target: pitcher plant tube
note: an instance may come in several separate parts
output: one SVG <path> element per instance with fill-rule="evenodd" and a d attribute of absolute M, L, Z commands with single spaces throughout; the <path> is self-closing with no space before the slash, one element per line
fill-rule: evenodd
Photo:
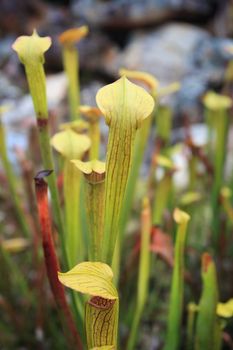
<path fill-rule="evenodd" d="M 104 201 L 105 179 L 105 163 L 97 160 L 93 160 L 89 162 L 83 162 L 79 160 L 73 160 L 72 162 L 83 174 L 85 178 L 85 200 L 87 216 L 88 225 L 89 229 L 88 231 L 89 237 L 88 241 L 89 253 L 89 261 L 101 261 L 101 246 L 103 235 L 103 231 L 104 223 L 103 225 L 104 215 Z"/>
<path fill-rule="evenodd" d="M 70 110 L 70 116 L 71 120 L 76 120 L 79 116 L 80 95 L 79 72 L 79 58 L 78 51 L 76 45 L 79 41 L 87 35 L 89 30 L 87 26 L 81 26 L 81 27 L 70 29 L 65 31 L 59 36 L 59 40 L 62 45 L 63 61 L 64 69 L 66 73 L 68 81 L 68 94 Z"/>
<path fill-rule="evenodd" d="M 35 113 L 36 113 L 40 147 L 44 169 L 55 169 L 50 143 L 48 112 L 46 92 L 46 83 L 45 74 L 43 66 L 44 62 L 44 53 L 51 47 L 51 39 L 48 37 L 40 37 L 35 30 L 31 36 L 20 36 L 14 43 L 12 47 L 17 53 L 22 64 L 24 65 L 27 79 L 34 106 Z M 64 236 L 65 236 L 58 192 L 56 184 L 56 179 L 55 174 L 53 171 L 48 177 L 48 183 L 51 194 L 52 203 L 54 214 L 55 223 L 57 224 L 58 229 L 62 243 L 63 255 L 66 264 L 67 262 L 64 240 Z"/>
<path fill-rule="evenodd" d="M 185 212 L 180 210 L 181 209 L 176 208 L 174 212 L 174 219 L 178 226 L 177 230 L 175 246 L 175 257 L 171 288 L 169 308 L 168 321 L 167 335 L 166 339 L 165 350 L 178 350 L 180 345 L 180 330 L 181 326 L 183 305 L 184 289 L 184 253 L 188 221 L 190 220 L 190 216 Z"/>
<path fill-rule="evenodd" d="M 84 262 L 79 264 L 69 271 L 65 273 L 58 272 L 58 277 L 61 283 L 74 290 L 91 296 L 86 303 L 85 324 L 88 350 L 93 348 L 109 346 L 117 349 L 118 318 L 119 306 L 119 302 L 118 293 L 112 281 L 113 279 L 113 274 L 111 268 L 106 264 L 99 262 Z"/>
<path fill-rule="evenodd" d="M 81 174 L 71 161 L 73 159 L 82 159 L 86 151 L 90 148 L 91 143 L 88 136 L 79 134 L 70 129 L 67 129 L 54 135 L 51 140 L 52 146 L 62 155 L 64 162 L 64 191 L 65 213 L 65 220 L 67 229 L 66 242 L 66 246 L 69 263 L 70 268 L 71 267 L 83 260 L 85 256 L 84 241 L 81 229 L 80 220 L 80 196 Z"/>
<path fill-rule="evenodd" d="M 130 82 L 124 76 L 121 79 L 100 89 L 97 94 L 96 99 L 98 107 L 102 112 L 109 127 L 109 135 L 107 148 L 106 169 L 105 196 L 104 232 L 103 243 L 102 261 L 111 264 L 119 229 L 119 221 L 124 197 L 132 160 L 134 142 L 137 130 L 141 127 L 142 122 L 151 115 L 154 107 L 154 100 L 144 89 Z"/>

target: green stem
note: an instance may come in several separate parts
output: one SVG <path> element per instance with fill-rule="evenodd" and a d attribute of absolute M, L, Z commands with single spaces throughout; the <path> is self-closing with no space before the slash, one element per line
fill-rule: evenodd
<path fill-rule="evenodd" d="M 172 124 L 172 113 L 171 109 L 167 106 L 161 105 L 159 105 L 155 115 L 156 117 L 156 133 L 159 138 L 160 138 L 167 144 L 170 139 L 171 130 Z"/>
<path fill-rule="evenodd" d="M 155 192 L 155 197 L 153 205 L 152 225 L 161 225 L 162 223 L 163 215 L 168 203 L 170 192 L 171 194 L 172 184 L 172 176 L 169 172 L 164 175 L 164 176 L 157 184 Z"/>
<path fill-rule="evenodd" d="M 144 120 L 141 127 L 137 132 L 135 142 L 134 151 L 131 170 L 130 171 L 129 178 L 127 183 L 125 195 L 122 209 L 120 219 L 120 237 L 122 241 L 123 237 L 132 207 L 134 197 L 135 193 L 135 189 L 140 169 L 148 140 L 150 130 L 152 121 L 152 115 Z"/>
<path fill-rule="evenodd" d="M 127 180 L 130 168 L 133 151 L 133 144 L 136 133 L 136 128 L 132 127 L 119 129 L 117 125 L 110 128 L 107 150 L 106 171 L 105 194 L 105 210 L 104 233 L 102 248 L 103 252 L 102 257 L 103 261 L 111 265 L 117 236 L 119 229 L 119 222 Z"/>
<path fill-rule="evenodd" d="M 218 288 L 216 270 L 215 265 L 210 255 L 204 252 L 202 259 L 202 277 L 203 285 L 201 298 L 199 304 L 199 310 L 197 318 L 196 329 L 195 346 L 195 350 L 213 350 L 215 341 L 215 336 L 214 336 L 217 318 L 216 314 L 216 310 L 218 301 Z"/>
<path fill-rule="evenodd" d="M 79 70 L 79 60 L 78 53 L 76 48 L 72 46 L 67 47 L 65 46 L 63 50 L 63 61 L 64 67 L 68 80 L 68 94 L 70 110 L 71 120 L 75 120 L 79 118 L 80 93 L 79 84 L 78 72 Z"/>
<path fill-rule="evenodd" d="M 193 303 L 189 303 L 188 308 L 188 317 L 187 324 L 186 345 L 185 349 L 188 350 L 193 350 L 194 336 L 194 331 L 195 315 L 197 310 L 197 306 Z"/>
<path fill-rule="evenodd" d="M 212 227 L 214 235 L 214 243 L 216 248 L 218 246 L 219 236 L 220 221 L 219 214 L 219 198 L 221 186 L 223 182 L 224 168 L 224 164 L 226 152 L 227 132 L 227 112 L 224 110 L 219 110 L 221 111 L 213 112 L 212 118 L 213 116 L 213 125 L 215 132 L 216 141 L 215 146 L 214 169 L 214 181 L 212 193 L 211 198 L 213 219 L 212 223 Z"/>
<path fill-rule="evenodd" d="M 97 183 L 91 183 L 86 182 L 86 201 L 87 213 L 89 228 L 90 238 L 89 236 L 90 252 L 90 261 L 100 261 L 101 255 L 101 245 L 103 233 L 104 205 L 104 187 L 105 189 L 104 181 Z"/>
<path fill-rule="evenodd" d="M 89 153 L 90 155 L 90 160 L 99 159 L 99 154 L 100 138 L 100 134 L 99 119 L 98 121 L 92 122 L 90 122 L 89 136 L 90 136 L 91 141 L 91 145 Z"/>
<path fill-rule="evenodd" d="M 69 264 L 69 268 L 73 267 L 79 262 L 83 261 L 84 255 L 84 244 L 81 230 L 79 201 L 80 195 L 81 173 L 70 161 L 69 159 L 65 159 L 64 168 L 64 190 L 65 212 L 65 217 L 67 233 L 66 240 L 66 246 Z"/>
<path fill-rule="evenodd" d="M 137 339 L 138 335 L 138 329 L 140 321 L 142 311 L 137 305 L 135 313 L 133 317 L 133 322 L 131 326 L 130 332 L 130 336 L 127 345 L 127 350 L 133 350 L 135 346 L 135 343 Z"/>
<path fill-rule="evenodd" d="M 151 221 L 151 215 L 149 201 L 147 198 L 144 200 L 143 207 L 144 205 L 141 215 L 141 246 L 140 251 L 139 272 L 137 288 L 137 302 L 136 309 L 130 334 L 127 346 L 127 350 L 131 350 L 134 349 L 137 337 L 137 333 L 139 324 L 142 314 L 148 295 L 148 288 L 150 272 L 150 243 Z"/>
<path fill-rule="evenodd" d="M 168 324 L 167 335 L 166 339 L 165 350 L 175 350 L 179 349 L 180 343 L 181 325 L 183 304 L 184 284 L 184 251 L 186 239 L 187 220 L 183 220 L 185 221 L 179 223 L 178 229 L 176 237 L 175 250 L 175 256 L 173 273 L 172 280 L 170 299 L 169 309 Z"/>

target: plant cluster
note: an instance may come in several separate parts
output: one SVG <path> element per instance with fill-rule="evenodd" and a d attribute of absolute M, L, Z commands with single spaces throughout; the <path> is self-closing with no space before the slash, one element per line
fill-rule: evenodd
<path fill-rule="evenodd" d="M 43 164 L 37 174 L 29 149 L 27 156 L 18 154 L 23 176 L 18 180 L 7 155 L 4 124 L 0 123 L 0 156 L 4 170 L 7 189 L 1 189 L 1 196 L 9 194 L 16 230 L 14 237 L 9 237 L 7 226 L 1 223 L 3 233 L 0 242 L 0 307 L 5 311 L 0 324 L 2 349 L 17 348 L 21 346 L 40 349 L 42 344 L 51 349 L 128 349 L 140 348 L 144 328 L 150 324 L 159 324 L 161 347 L 166 350 L 220 350 L 225 346 L 232 350 L 233 289 L 231 285 L 233 245 L 232 169 L 225 171 L 230 160 L 228 146 L 232 100 L 228 95 L 230 83 L 227 74 L 224 95 L 211 91 L 204 96 L 203 101 L 208 138 L 205 145 L 198 145 L 192 136 L 190 125 L 186 123 L 183 140 L 178 144 L 171 144 L 172 124 L 172 110 L 162 102 L 163 96 L 178 92 L 180 86 L 177 82 L 165 87 L 160 87 L 158 80 L 147 73 L 120 69 L 118 80 L 101 88 L 96 95 L 97 106 L 80 105 L 80 92 L 77 42 L 88 34 L 88 28 L 84 26 L 63 32 L 59 38 L 62 47 L 64 67 L 68 82 L 69 121 L 59 125 L 57 132 L 51 136 L 50 129 L 51 125 L 46 96 L 46 79 L 44 71 L 44 55 L 51 45 L 50 37 L 40 37 L 35 30 L 31 36 L 21 36 L 12 45 L 24 67 L 35 110 L 39 148 Z M 187 165 L 188 182 L 181 187 L 175 181 L 179 166 L 176 162 L 176 155 L 181 153 Z M 104 118 L 109 129 L 106 155 L 102 153 L 100 119 Z M 150 142 L 150 156 L 146 165 L 143 161 Z M 33 319 L 27 320 L 29 308 Z M 63 335 L 58 331 L 61 324 L 63 328 Z M 48 293 L 47 279 L 52 293 Z M 140 176 L 142 165 L 145 174 Z M 17 192 L 24 187 L 23 195 Z"/>

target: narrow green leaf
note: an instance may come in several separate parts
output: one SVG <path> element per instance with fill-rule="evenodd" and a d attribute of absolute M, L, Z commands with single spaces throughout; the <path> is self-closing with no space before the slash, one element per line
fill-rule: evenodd
<path fill-rule="evenodd" d="M 131 350 L 134 349 L 137 338 L 138 328 L 140 320 L 148 295 L 148 291 L 150 271 L 150 252 L 151 214 L 149 199 L 145 198 L 143 202 L 143 206 L 141 214 L 141 245 L 140 250 L 139 271 L 137 287 L 137 301 L 136 308 L 130 333 L 127 345 L 127 350 Z"/>
<path fill-rule="evenodd" d="M 74 45 L 87 35 L 88 31 L 88 26 L 82 26 L 78 28 L 73 28 L 68 30 L 64 32 L 59 36 L 59 40 L 63 47 L 62 54 L 63 52 L 63 61 L 64 69 L 66 73 L 68 81 L 68 92 L 71 120 L 76 120 L 79 116 L 80 93 L 79 80 L 79 59 L 78 50 Z"/>
<path fill-rule="evenodd" d="M 69 267 L 73 266 L 84 259 L 85 255 L 84 245 L 80 222 L 80 203 L 79 199 L 80 197 L 81 175 L 80 171 L 69 161 L 74 158 L 81 159 L 86 151 L 90 148 L 90 139 L 85 135 L 78 134 L 71 129 L 67 129 L 54 135 L 51 140 L 52 145 L 64 158 L 64 190 L 65 212 L 65 221 L 67 229 L 67 234 L 65 238 L 68 258 L 69 263 Z"/>
<path fill-rule="evenodd" d="M 114 83 L 106 86 L 99 90 L 96 97 L 97 104 L 103 114 L 110 129 L 107 149 L 106 170 L 105 197 L 105 215 L 104 226 L 103 253 L 102 260 L 111 264 L 119 228 L 119 219 L 128 178 L 133 154 L 133 147 L 136 131 L 141 125 L 142 121 L 152 113 L 154 106 L 154 100 L 145 90 L 130 82 L 124 77 Z"/>
<path fill-rule="evenodd" d="M 77 160 L 73 160 L 72 163 L 84 174 L 85 180 L 85 202 L 87 214 L 87 219 L 89 228 L 88 232 L 89 236 L 88 242 L 89 252 L 89 259 L 92 261 L 100 261 L 101 255 L 101 245 L 103 234 L 104 207 L 105 171 L 105 163 L 95 160 L 88 162 L 84 162 Z"/>
<path fill-rule="evenodd" d="M 201 298 L 199 304 L 199 311 L 197 319 L 196 328 L 195 346 L 195 350 L 210 350 L 214 349 L 214 336 L 217 318 L 216 314 L 218 299 L 218 290 L 216 270 L 214 262 L 211 257 L 208 253 L 204 253 L 202 257 L 202 278 L 203 284 Z"/>
<path fill-rule="evenodd" d="M 189 220 L 190 220 L 190 216 L 186 213 L 177 208 L 176 208 L 174 212 L 174 219 L 178 225 L 175 247 L 175 259 L 172 280 L 169 309 L 168 324 L 167 335 L 166 339 L 165 350 L 175 350 L 179 349 L 180 343 L 182 314 L 183 306 L 184 282 L 184 250 L 185 246 L 187 225 Z"/>
<path fill-rule="evenodd" d="M 51 44 L 51 39 L 48 37 L 40 38 L 35 30 L 31 36 L 21 36 L 17 38 L 12 47 L 17 53 L 21 62 L 24 64 L 28 83 L 33 102 L 37 120 L 40 147 L 44 169 L 55 169 L 51 149 L 50 143 L 48 114 L 48 110 L 46 92 L 46 82 L 43 64 L 44 64 L 44 54 L 49 48 Z M 48 178 L 49 190 L 50 188 L 55 223 L 56 221 L 62 244 L 62 249 L 64 261 L 66 265 L 68 264 L 65 247 L 65 233 L 61 211 L 59 197 L 56 182 L 56 177 L 53 171 Z"/>

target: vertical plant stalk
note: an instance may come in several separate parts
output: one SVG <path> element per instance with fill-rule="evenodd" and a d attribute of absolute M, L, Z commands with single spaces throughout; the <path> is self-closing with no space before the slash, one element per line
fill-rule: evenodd
<path fill-rule="evenodd" d="M 227 216 L 230 223 L 233 224 L 233 208 L 231 204 L 232 191 L 227 187 L 222 187 L 220 195 L 221 193 L 220 200 L 221 204 Z"/>
<path fill-rule="evenodd" d="M 105 182 L 104 184 L 105 176 L 105 163 L 95 160 L 88 162 L 84 162 L 77 160 L 73 160 L 74 165 L 84 174 L 85 180 L 85 190 L 86 196 L 85 200 L 88 224 L 89 228 L 88 232 L 89 234 L 88 244 L 89 248 L 89 261 L 101 261 L 101 244 L 103 236 L 104 218 L 104 196 Z"/>
<path fill-rule="evenodd" d="M 90 148 L 90 139 L 85 135 L 78 134 L 71 129 L 66 129 L 66 130 L 59 132 L 52 137 L 51 142 L 52 146 L 61 154 L 64 160 L 64 191 L 65 213 L 65 220 L 67 232 L 66 238 L 65 240 L 69 264 L 70 268 L 84 259 L 85 255 L 84 242 L 81 228 L 80 217 L 80 197 L 81 175 L 80 171 L 71 162 L 72 159 L 81 159 L 86 151 Z"/>
<path fill-rule="evenodd" d="M 170 299 L 169 307 L 168 324 L 166 342 L 164 349 L 167 350 L 175 350 L 179 349 L 180 343 L 181 325 L 181 321 L 183 305 L 184 283 L 184 250 L 185 246 L 187 225 L 190 218 L 188 214 L 176 208 L 174 212 L 174 219 L 178 225 L 175 247 L 175 251 L 174 266 L 172 280 Z"/>
<path fill-rule="evenodd" d="M 69 159 L 65 159 L 64 164 L 64 191 L 65 213 L 65 220 L 67 227 L 67 232 L 66 245 L 69 264 L 69 267 L 71 267 L 83 260 L 84 256 L 84 243 L 82 237 L 80 217 L 80 207 L 79 202 L 80 198 L 81 178 L 81 174 L 72 164 Z"/>
<path fill-rule="evenodd" d="M 166 172 L 163 177 L 157 184 L 155 191 L 155 196 L 153 205 L 152 224 L 155 225 L 161 225 L 162 223 L 163 215 L 168 203 L 169 199 L 169 195 L 171 194 L 172 186 L 172 180 L 173 170 L 169 170 L 171 171 L 166 171 Z"/>
<path fill-rule="evenodd" d="M 15 42 L 12 47 L 17 53 L 21 62 L 25 65 L 25 70 L 30 92 L 32 97 L 37 120 L 40 147 L 43 164 L 44 169 L 54 169 L 54 164 L 50 145 L 50 141 L 48 119 L 48 112 L 46 92 L 46 80 L 43 66 L 44 62 L 44 53 L 48 50 L 51 45 L 51 39 L 48 37 L 40 38 L 35 30 L 31 36 L 20 36 Z M 51 195 L 52 204 L 54 215 L 54 219 L 59 232 L 61 241 L 64 263 L 67 264 L 67 260 L 65 248 L 63 220 L 60 207 L 59 198 L 56 182 L 56 177 L 53 171 L 48 178 L 48 183 Z"/>
<path fill-rule="evenodd" d="M 223 180 L 224 168 L 224 164 L 226 152 L 227 131 L 228 123 L 228 116 L 226 112 L 227 111 L 220 111 L 214 116 L 213 114 L 214 122 L 215 120 L 214 125 L 216 137 L 216 147 L 214 167 L 215 174 L 214 177 L 214 181 L 213 193 L 212 195 L 215 206 L 218 199 L 220 188 Z"/>
<path fill-rule="evenodd" d="M 76 120 L 79 116 L 78 108 L 77 108 L 80 104 L 80 87 L 78 75 L 79 69 L 79 58 L 77 50 L 75 47 L 64 47 L 63 52 L 63 61 L 64 69 L 66 73 L 68 80 L 68 97 L 70 109 L 70 116 L 71 120 Z"/>
<path fill-rule="evenodd" d="M 148 140 L 152 122 L 153 120 L 153 115 L 151 115 L 142 122 L 142 126 L 138 131 L 136 135 L 132 165 L 127 183 L 123 206 L 121 213 L 120 222 L 120 242 L 122 245 L 122 241 L 125 230 L 132 207 L 136 185 L 140 168 L 143 158 Z M 157 92 L 159 84 L 158 80 L 153 76 L 145 72 L 128 70 L 123 68 L 119 70 L 120 76 L 125 76 L 130 79 L 140 82 L 148 88 L 150 93 L 156 103 L 157 97 Z"/>
<path fill-rule="evenodd" d="M 216 314 L 218 299 L 218 288 L 216 270 L 215 265 L 211 257 L 208 253 L 204 253 L 202 257 L 202 278 L 203 284 L 201 298 L 199 304 L 199 310 L 197 318 L 196 328 L 195 345 L 195 350 L 210 350 L 214 349 L 215 335 L 217 318 Z"/>
<path fill-rule="evenodd" d="M 193 350 L 194 338 L 194 330 L 196 311 L 197 313 L 198 309 L 197 305 L 191 302 L 191 303 L 188 304 L 188 309 L 187 326 L 186 341 L 186 345 L 185 349 L 188 350 Z"/>
<path fill-rule="evenodd" d="M 82 114 L 88 119 L 89 123 L 89 136 L 91 140 L 91 145 L 89 153 L 89 156 L 90 160 L 100 159 L 99 158 L 99 151 L 101 138 L 99 121 L 102 114 L 100 110 L 99 109 L 95 107 L 91 107 L 86 105 L 82 105 L 79 109 L 81 113 Z"/>
<path fill-rule="evenodd" d="M 17 193 L 17 182 L 11 165 L 8 158 L 6 146 L 5 133 L 4 127 L 0 119 L 0 156 L 4 170 L 6 174 L 8 184 L 11 197 L 17 219 L 23 234 L 25 237 L 29 237 L 30 233 L 29 226 L 26 220 L 26 216 L 22 207 L 20 201 L 19 197 Z"/>
<path fill-rule="evenodd" d="M 130 171 L 129 178 L 127 183 L 125 196 L 121 213 L 120 222 L 120 236 L 121 242 L 124 235 L 130 212 L 132 208 L 136 185 L 140 169 L 148 140 L 151 125 L 152 121 L 152 115 L 143 121 L 142 126 L 138 131 L 136 135 L 134 151 L 133 155 L 132 166 Z"/>
<path fill-rule="evenodd" d="M 64 32 L 59 36 L 59 40 L 63 48 L 62 52 L 63 56 L 63 61 L 64 69 L 66 73 L 68 81 L 68 95 L 70 110 L 70 114 L 71 120 L 75 120 L 79 118 L 80 93 L 79 72 L 79 58 L 78 51 L 75 44 L 88 34 L 88 26 L 81 26 L 83 27 L 71 29 Z"/>
<path fill-rule="evenodd" d="M 109 136 L 107 148 L 106 169 L 105 195 L 104 234 L 102 248 L 102 261 L 111 264 L 114 252 L 116 242 L 119 230 L 119 221 L 128 178 L 133 155 L 133 145 L 137 129 L 141 126 L 142 121 L 148 117 L 152 113 L 154 106 L 154 100 L 146 91 L 136 85 L 131 83 L 124 77 L 114 83 L 106 86 L 99 90 L 96 97 L 97 104 L 105 117 L 106 122 L 109 126 Z"/>
<path fill-rule="evenodd" d="M 151 222 L 151 213 L 150 206 L 148 198 L 144 198 L 143 207 L 141 215 L 141 245 L 140 252 L 139 271 L 137 289 L 137 299 L 136 310 L 134 315 L 133 322 L 130 333 L 127 346 L 127 350 L 131 350 L 134 349 L 137 337 L 138 328 L 140 320 L 148 295 L 148 290 L 150 271 L 150 244 Z"/>
<path fill-rule="evenodd" d="M 164 146 L 167 145 L 170 139 L 171 134 L 172 122 L 172 110 L 167 106 L 163 105 L 159 105 L 155 115 L 156 117 L 156 133 L 157 137 L 161 139 Z"/>
<path fill-rule="evenodd" d="M 224 176 L 224 167 L 226 151 L 228 124 L 228 110 L 232 105 L 232 101 L 229 97 L 225 96 L 219 95 L 213 92 L 210 92 L 205 95 L 204 100 L 204 104 L 207 110 L 207 115 L 208 119 L 207 122 L 210 132 L 214 132 L 215 139 L 214 160 L 214 179 L 213 188 L 211 196 L 212 214 L 212 221 L 213 239 L 216 250 L 218 247 L 220 232 L 219 201 L 220 191 Z"/>
<path fill-rule="evenodd" d="M 106 264 L 99 262 L 84 262 L 79 264 L 69 271 L 65 273 L 58 273 L 59 280 L 66 286 L 82 293 L 91 295 L 91 299 L 87 302 L 85 319 L 87 342 L 88 349 L 98 347 L 113 346 L 116 350 L 117 346 L 118 317 L 119 307 L 119 300 L 117 291 L 112 281 L 113 279 L 113 273 L 111 268 Z"/>
<path fill-rule="evenodd" d="M 43 171 L 38 173 L 35 179 L 35 184 L 36 194 L 38 209 L 39 219 L 41 228 L 42 242 L 45 262 L 47 273 L 48 278 L 52 292 L 58 308 L 58 310 L 62 320 L 64 328 L 64 332 L 67 337 L 69 343 L 72 349 L 74 347 L 81 350 L 82 346 L 80 337 L 76 329 L 75 323 L 66 300 L 64 288 L 61 284 L 58 279 L 57 272 L 59 269 L 59 265 L 55 251 L 54 244 L 52 237 L 52 232 L 51 221 L 49 215 L 49 208 L 47 190 L 47 184 L 44 180 L 44 177 L 50 175 L 50 171 Z"/>

